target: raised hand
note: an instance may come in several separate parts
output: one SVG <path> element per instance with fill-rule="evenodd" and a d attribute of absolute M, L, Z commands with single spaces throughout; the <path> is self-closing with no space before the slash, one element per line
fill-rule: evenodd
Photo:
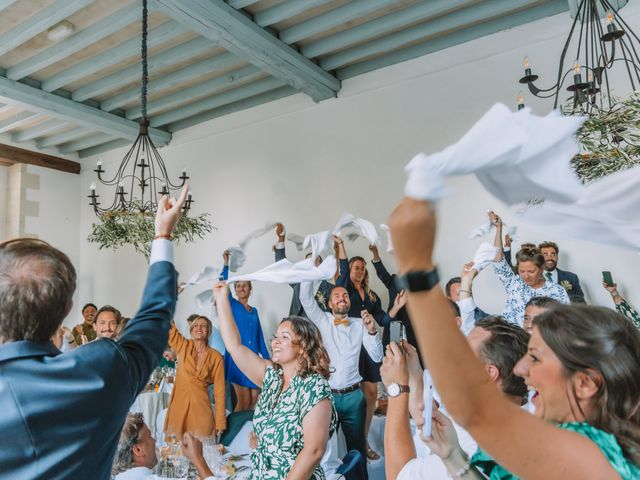
<path fill-rule="evenodd" d="M 361 317 L 364 323 L 365 327 L 368 331 L 371 334 L 375 334 L 377 331 L 375 326 L 375 322 L 373 316 L 366 310 L 362 310 L 361 313 Z"/>
<path fill-rule="evenodd" d="M 226 266 L 228 266 L 231 253 L 229 250 L 225 250 L 222 255 L 224 264 Z"/>
<path fill-rule="evenodd" d="M 183 205 L 186 199 L 189 188 L 187 184 L 182 190 L 180 195 L 177 200 L 164 195 L 159 201 L 155 219 L 155 236 L 170 237 L 176 224 L 180 218 Z"/>
<path fill-rule="evenodd" d="M 213 292 L 215 300 L 217 305 L 221 304 L 218 302 L 228 298 L 229 290 L 226 282 L 219 281 L 215 284 L 213 288 Z"/>
<path fill-rule="evenodd" d="M 373 257 L 373 261 L 379 261 L 380 259 L 378 248 L 375 244 L 371 244 L 368 248 L 372 253 Z"/>
<path fill-rule="evenodd" d="M 401 385 L 408 385 L 409 375 L 406 368 L 406 364 L 404 355 L 399 346 L 395 342 L 391 342 L 387 347 L 380 371 L 383 383 L 387 386 L 392 383 L 397 383 Z"/>
<path fill-rule="evenodd" d="M 508 232 L 505 236 L 504 246 L 507 248 L 510 248 L 511 246 L 512 241 L 509 233 Z"/>
<path fill-rule="evenodd" d="M 425 438 L 421 435 L 421 439 L 428 445 L 432 452 L 444 460 L 451 458 L 453 454 L 461 450 L 453 423 L 449 418 L 437 409 L 434 404 L 432 419 L 432 433 L 429 438 Z"/>
<path fill-rule="evenodd" d="M 494 211 L 490 210 L 488 214 L 489 219 L 492 225 L 497 226 L 502 225 L 502 221 L 501 219 Z"/>
<path fill-rule="evenodd" d="M 276 234 L 278 237 L 279 241 L 284 241 L 285 229 L 284 225 L 281 223 L 277 223 L 276 228 Z"/>

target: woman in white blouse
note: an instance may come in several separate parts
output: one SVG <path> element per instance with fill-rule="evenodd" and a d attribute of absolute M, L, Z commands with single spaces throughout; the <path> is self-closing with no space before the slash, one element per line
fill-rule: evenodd
<path fill-rule="evenodd" d="M 507 297 L 504 310 L 502 315 L 507 320 L 522 326 L 524 319 L 524 313 L 527 302 L 533 297 L 544 296 L 554 299 L 562 303 L 569 304 L 570 301 L 565 289 L 560 285 L 544 278 L 543 273 L 544 258 L 537 248 L 523 247 L 516 255 L 516 263 L 517 275 L 512 269 L 503 256 L 502 233 L 502 221 L 498 215 L 491 211 L 488 216 L 491 222 L 496 228 L 495 246 L 499 248 L 494 264 L 494 270 L 498 278 L 504 286 Z"/>

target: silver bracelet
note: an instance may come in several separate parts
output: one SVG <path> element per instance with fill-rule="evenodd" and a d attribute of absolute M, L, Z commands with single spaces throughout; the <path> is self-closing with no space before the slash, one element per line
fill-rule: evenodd
<path fill-rule="evenodd" d="M 458 479 L 462 477 L 471 470 L 471 463 L 467 462 L 464 466 L 455 472 L 449 474 L 450 479 Z"/>

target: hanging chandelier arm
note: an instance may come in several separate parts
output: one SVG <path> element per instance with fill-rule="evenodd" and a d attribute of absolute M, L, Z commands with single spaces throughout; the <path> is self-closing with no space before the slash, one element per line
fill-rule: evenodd
<path fill-rule="evenodd" d="M 619 23 L 624 29 L 625 33 L 632 35 L 640 44 L 640 39 L 631 28 L 628 24 L 621 16 L 617 15 L 617 11 L 611 4 L 608 0 L 601 0 L 602 4 L 609 10 L 616 13 L 614 16 L 615 20 L 619 22 Z"/>
<path fill-rule="evenodd" d="M 578 13 L 575 18 L 573 22 L 569 33 L 561 54 L 558 70 L 557 80 L 555 88 L 556 88 L 554 104 L 554 109 L 558 107 L 558 99 L 561 86 L 564 81 L 564 78 L 561 83 L 561 81 L 564 62 L 568 48 L 578 20 L 580 15 L 580 11 L 584 9 L 587 0 L 582 0 L 580 4 L 578 9 Z"/>
<path fill-rule="evenodd" d="M 185 185 L 186 179 L 183 179 L 181 184 L 174 184 L 170 179 L 165 164 L 155 146 L 152 144 L 151 146 L 153 154 L 154 154 L 158 163 L 159 168 L 161 171 L 163 178 L 163 182 L 167 184 L 167 187 L 175 190 L 181 188 Z"/>

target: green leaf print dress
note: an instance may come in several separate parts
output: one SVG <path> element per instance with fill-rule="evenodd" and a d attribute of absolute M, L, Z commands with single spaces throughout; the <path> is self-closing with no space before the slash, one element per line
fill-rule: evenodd
<path fill-rule="evenodd" d="M 258 440 L 258 447 L 252 454 L 252 462 L 253 466 L 250 478 L 254 480 L 280 480 L 286 477 L 304 445 L 302 425 L 303 418 L 316 404 L 325 399 L 333 400 L 328 380 L 317 374 L 312 374 L 304 378 L 297 376 L 292 378 L 287 389 L 281 392 L 283 379 L 281 370 L 270 366 L 266 370 L 261 393 L 258 399 L 253 419 L 254 430 Z M 311 480 L 323 480 L 326 478 L 319 464 L 311 476 Z M 334 432 L 337 419 L 332 403 L 330 435 Z"/>

